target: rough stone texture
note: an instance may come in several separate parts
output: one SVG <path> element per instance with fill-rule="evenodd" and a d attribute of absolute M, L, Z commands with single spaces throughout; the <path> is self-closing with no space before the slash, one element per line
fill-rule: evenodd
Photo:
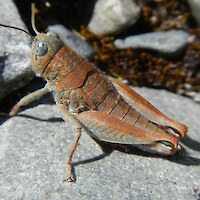
<path fill-rule="evenodd" d="M 51 31 L 52 31 L 58 34 L 61 40 L 63 40 L 65 44 L 82 56 L 89 59 L 89 58 L 93 57 L 92 56 L 95 52 L 94 48 L 82 37 L 76 33 L 69 30 L 67 28 L 60 24 L 54 24 L 56 25 L 52 25 L 48 26 L 48 30 Z"/>
<path fill-rule="evenodd" d="M 30 64 L 30 37 L 24 33 L 16 30 L 0 27 L 0 85 L 0 99 L 6 96 L 10 92 L 19 88 L 23 86 L 32 79 L 33 75 Z M 12 0 L 3 1 L 5 0 L 0 0 L 0 22 L 9 25 L 13 25 L 21 28 L 26 29 Z"/>
<path fill-rule="evenodd" d="M 200 23 L 200 4 L 199 0 L 188 0 L 188 2 L 191 8 L 192 12 L 193 15 L 198 23 L 199 25 Z"/>
<path fill-rule="evenodd" d="M 162 90 L 158 90 L 143 88 L 136 88 L 137 91 L 149 100 L 160 109 L 170 116 L 185 123 L 190 127 L 186 138 L 182 140 L 182 145 L 185 149 L 186 153 L 182 150 L 178 155 L 171 157 L 161 157 L 153 156 L 136 151 L 131 154 L 123 153 L 119 151 L 114 151 L 109 155 L 101 159 L 102 152 L 97 144 L 84 132 L 83 133 L 73 160 L 75 164 L 75 170 L 77 179 L 76 183 L 69 184 L 64 182 L 65 174 L 65 160 L 66 150 L 73 137 L 74 129 L 73 125 L 68 122 L 64 123 L 58 120 L 59 114 L 55 105 L 39 105 L 22 113 L 36 118 L 13 117 L 0 126 L 0 199 L 51 199 L 55 200 L 60 199 L 117 199 L 166 200 L 171 199 L 186 200 L 197 199 L 200 182 L 200 139 L 199 135 L 200 125 L 199 121 L 200 115 L 200 105 L 185 97 L 182 97 Z"/>
<path fill-rule="evenodd" d="M 187 44 L 187 40 L 189 35 L 187 32 L 180 30 L 172 30 L 168 31 L 160 32 L 147 33 L 134 36 L 130 36 L 124 39 L 125 40 L 119 39 L 115 40 L 114 45 L 115 43 L 116 48 L 120 49 L 124 49 L 132 47 L 133 48 L 140 48 L 154 50 L 167 55 L 170 56 L 170 55 L 174 57 L 176 55 L 182 52 L 186 46 Z"/>
<path fill-rule="evenodd" d="M 136 22 L 140 15 L 140 8 L 132 1 L 134 0 L 109 0 L 111 1 L 103 0 L 98 0 L 95 6 L 92 18 L 91 19 L 88 26 L 90 31 L 94 33 L 95 34 L 104 34 L 102 35 L 111 34 L 115 34 L 128 27 L 132 25 Z"/>

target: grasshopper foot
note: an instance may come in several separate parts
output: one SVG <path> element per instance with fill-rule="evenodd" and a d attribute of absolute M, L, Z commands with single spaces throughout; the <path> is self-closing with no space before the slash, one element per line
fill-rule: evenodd
<path fill-rule="evenodd" d="M 75 182 L 75 180 L 73 176 L 68 177 L 65 181 L 68 182 Z"/>
<path fill-rule="evenodd" d="M 67 182 L 75 182 L 74 172 L 73 167 L 71 164 L 72 163 L 68 163 L 66 167 L 67 174 L 68 174 L 67 178 L 64 180 Z"/>

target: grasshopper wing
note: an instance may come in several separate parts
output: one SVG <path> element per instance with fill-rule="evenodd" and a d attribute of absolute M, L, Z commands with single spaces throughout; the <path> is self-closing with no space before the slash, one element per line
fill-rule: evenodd
<path fill-rule="evenodd" d="M 168 155 L 168 154 L 172 154 L 177 150 L 178 138 L 166 133 L 158 134 L 151 133 L 140 129 L 135 126 L 131 125 L 130 124 L 110 115 L 103 112 L 95 111 L 86 111 L 81 113 L 76 116 L 79 121 L 90 131 L 91 137 L 96 138 L 99 140 L 109 142 L 111 143 L 128 144 L 135 146 L 149 152 Z M 165 145 L 166 143 L 171 145 Z"/>

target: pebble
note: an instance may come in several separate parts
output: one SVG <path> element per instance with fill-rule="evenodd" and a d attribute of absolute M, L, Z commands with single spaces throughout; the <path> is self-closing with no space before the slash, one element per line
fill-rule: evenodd
<path fill-rule="evenodd" d="M 199 25 L 200 25 L 200 1 L 198 0 L 188 0 L 189 5 L 191 9 L 192 13 Z"/>
<path fill-rule="evenodd" d="M 136 23 L 140 15 L 140 7 L 139 7 L 135 4 L 133 0 L 108 0 L 110 1 L 104 0 L 98 0 L 95 5 L 94 11 L 91 19 L 88 26 L 90 31 L 95 34 L 103 34 L 101 35 L 115 34 Z"/>
<path fill-rule="evenodd" d="M 165 55 L 174 57 L 183 52 L 187 44 L 187 39 L 190 35 L 186 32 L 181 30 L 169 30 L 171 31 L 155 32 L 148 33 L 132 36 L 127 37 L 124 39 L 118 39 L 114 41 L 114 43 L 117 49 L 135 48 L 135 49 L 139 48 L 157 51 L 162 54 L 166 54 Z"/>
<path fill-rule="evenodd" d="M 193 98 L 194 101 L 200 103 L 200 93 L 194 92 L 196 91 L 193 91 L 189 92 L 185 92 L 184 94 L 189 97 Z"/>

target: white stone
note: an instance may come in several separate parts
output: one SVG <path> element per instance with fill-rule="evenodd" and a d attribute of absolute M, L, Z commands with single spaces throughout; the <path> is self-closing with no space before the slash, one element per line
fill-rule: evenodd
<path fill-rule="evenodd" d="M 91 19 L 88 26 L 90 31 L 96 34 L 104 34 L 102 35 L 111 34 L 115 34 L 128 27 L 132 25 L 136 22 L 140 15 L 140 8 L 131 0 L 98 0 L 95 6 L 92 18 Z"/>

